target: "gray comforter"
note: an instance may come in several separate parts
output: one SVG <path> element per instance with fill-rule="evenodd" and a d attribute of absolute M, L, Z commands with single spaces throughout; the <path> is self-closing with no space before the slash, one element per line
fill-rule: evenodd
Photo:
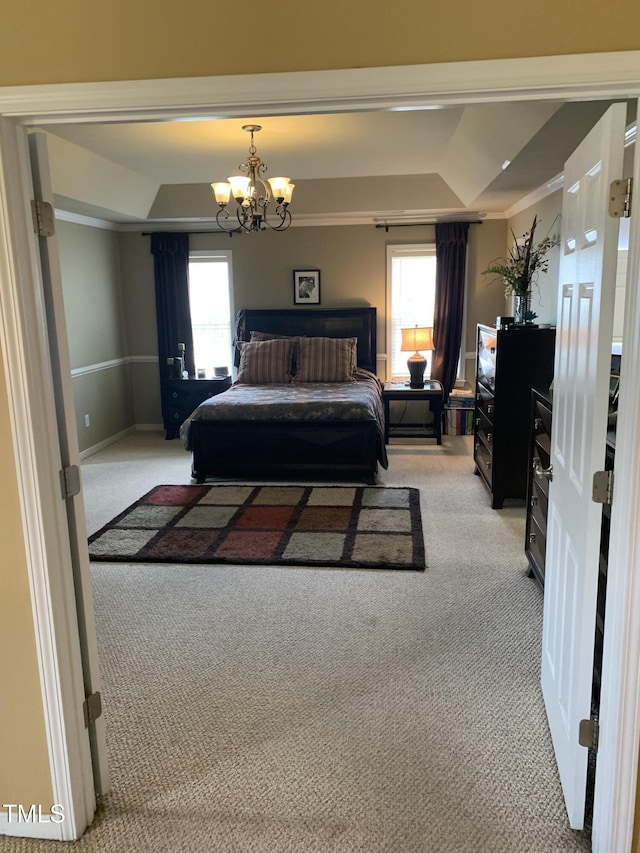
<path fill-rule="evenodd" d="M 387 461 L 384 440 L 384 414 L 381 392 L 381 384 L 375 375 L 365 370 L 357 369 L 354 374 L 355 381 L 343 383 L 296 383 L 260 385 L 234 384 L 230 389 L 203 402 L 180 427 L 180 437 L 185 448 L 191 450 L 189 435 L 191 423 L 196 420 L 257 421 L 375 421 L 380 438 L 380 462 L 386 469 Z"/>

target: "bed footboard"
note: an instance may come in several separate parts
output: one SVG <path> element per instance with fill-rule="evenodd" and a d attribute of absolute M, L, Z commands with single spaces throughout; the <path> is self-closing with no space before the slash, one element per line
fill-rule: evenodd
<path fill-rule="evenodd" d="M 193 456 L 192 477 L 202 484 L 207 478 L 262 479 L 306 478 L 316 480 L 351 479 L 373 483 L 377 469 L 379 435 L 374 422 L 355 423 L 345 422 L 325 423 L 279 422 L 195 421 L 191 423 L 190 439 Z"/>

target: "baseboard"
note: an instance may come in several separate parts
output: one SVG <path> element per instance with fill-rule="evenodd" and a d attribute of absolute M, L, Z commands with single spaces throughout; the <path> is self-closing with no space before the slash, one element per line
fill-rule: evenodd
<path fill-rule="evenodd" d="M 162 423 L 156 424 L 135 424 L 135 431 L 164 431 L 164 427 Z"/>
<path fill-rule="evenodd" d="M 15 806 L 11 821 L 7 812 L 0 813 L 0 836 L 7 836 L 59 841 L 63 841 L 62 823 L 59 816 L 38 812 L 34 815 L 34 819 L 18 819 Z M 22 817 L 29 817 L 28 813 Z"/>
<path fill-rule="evenodd" d="M 83 460 L 102 450 L 136 430 L 136 426 L 131 426 L 84 450 L 80 452 L 80 460 Z"/>

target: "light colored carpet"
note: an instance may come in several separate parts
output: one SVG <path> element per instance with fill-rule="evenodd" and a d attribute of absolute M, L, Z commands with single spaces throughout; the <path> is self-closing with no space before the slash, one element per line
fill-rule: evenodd
<path fill-rule="evenodd" d="M 539 686 L 542 592 L 527 576 L 523 553 L 524 511 L 520 506 L 493 511 L 481 482 L 473 474 L 470 437 L 445 437 L 443 446 L 391 444 L 389 470 L 381 474 L 380 483 L 420 487 L 428 569 L 422 573 L 303 568 L 95 564 L 93 571 L 113 788 L 89 832 L 66 850 L 114 852 L 317 853 L 542 853 L 589 850 L 588 840 L 568 828 Z M 190 462 L 179 444 L 145 433 L 130 436 L 85 462 L 83 471 L 89 528 L 95 530 L 157 483 L 188 483 Z M 0 851 L 35 853 L 54 849 L 54 843 L 0 839 Z"/>

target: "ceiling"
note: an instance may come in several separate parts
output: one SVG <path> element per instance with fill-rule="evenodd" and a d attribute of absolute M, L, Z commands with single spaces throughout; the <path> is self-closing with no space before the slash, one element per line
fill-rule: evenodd
<path fill-rule="evenodd" d="M 297 184 L 291 208 L 295 224 L 324 224 L 328 222 L 416 220 L 454 215 L 475 218 L 502 215 L 562 172 L 565 160 L 610 104 L 604 101 L 559 102 L 529 101 L 432 109 L 386 110 L 371 112 L 129 123 L 47 125 L 52 176 L 57 209 L 119 223 L 188 222 L 212 220 L 217 209 L 208 184 L 236 173 L 248 150 L 250 139 L 241 126 L 250 123 L 263 125 L 255 137 L 256 152 L 268 166 L 267 176 L 285 174 Z"/>

